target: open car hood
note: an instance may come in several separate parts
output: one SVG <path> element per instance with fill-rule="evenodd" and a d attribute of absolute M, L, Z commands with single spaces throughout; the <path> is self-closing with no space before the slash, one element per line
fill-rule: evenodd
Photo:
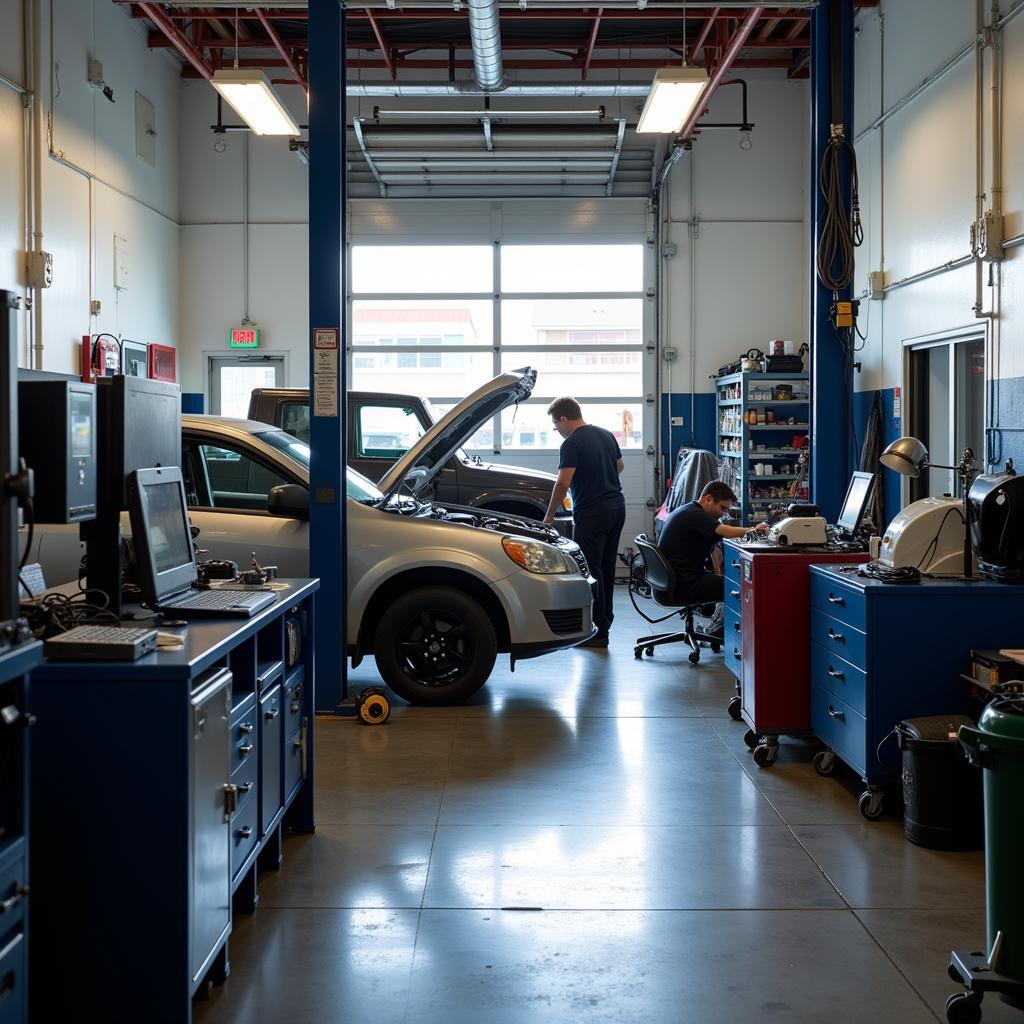
<path fill-rule="evenodd" d="M 526 367 L 503 373 L 480 387 L 438 420 L 381 478 L 378 486 L 388 499 L 405 484 L 414 495 L 420 495 L 448 460 L 489 419 L 508 406 L 528 398 L 532 393 L 536 380 L 536 370 Z"/>

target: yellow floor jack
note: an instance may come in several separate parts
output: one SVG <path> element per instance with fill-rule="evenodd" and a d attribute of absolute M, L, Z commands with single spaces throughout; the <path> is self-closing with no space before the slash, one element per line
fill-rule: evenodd
<path fill-rule="evenodd" d="M 343 699 L 337 707 L 337 716 L 345 718 L 354 718 L 366 725 L 382 725 L 389 719 L 391 707 L 385 689 L 381 687 L 371 686 L 360 691 L 354 696 Z"/>

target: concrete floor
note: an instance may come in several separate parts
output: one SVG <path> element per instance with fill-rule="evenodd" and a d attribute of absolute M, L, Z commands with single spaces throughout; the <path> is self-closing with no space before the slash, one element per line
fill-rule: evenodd
<path fill-rule="evenodd" d="M 633 660 L 632 640 L 646 630 L 622 592 L 610 651 L 571 650 L 520 664 L 511 676 L 504 658 L 472 705 L 433 711 L 397 705 L 383 728 L 328 720 L 317 722 L 317 833 L 287 840 L 282 870 L 262 877 L 258 913 L 236 919 L 230 945 L 232 972 L 228 982 L 195 1010 L 200 1024 L 371 1022 L 375 1024 L 508 1024 L 581 1021 L 619 1024 L 781 1020 L 813 1024 L 944 1021 L 949 949 L 984 943 L 983 854 L 936 853 L 907 843 L 898 817 L 867 824 L 857 811 L 858 780 L 842 767 L 828 780 L 815 775 L 810 744 L 785 739 L 775 768 L 757 769 L 741 739 L 745 728 L 725 713 L 733 679 L 710 652 L 693 668 L 680 648 L 663 648 L 643 664 Z M 1022 1019 L 992 996 L 984 1002 L 986 1024 Z M 356 685 L 379 682 L 371 662 L 352 675 Z"/>

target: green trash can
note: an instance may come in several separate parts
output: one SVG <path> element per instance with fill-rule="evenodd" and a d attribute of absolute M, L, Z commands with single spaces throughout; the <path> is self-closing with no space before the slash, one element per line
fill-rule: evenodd
<path fill-rule="evenodd" d="M 1024 817 L 1021 813 L 1021 802 L 1024 797 L 1024 697 L 998 697 L 985 708 L 977 727 L 961 726 L 957 735 L 971 760 L 984 768 L 984 790 L 987 944 L 991 951 L 998 933 L 1002 935 L 997 962 L 990 965 L 993 971 L 1024 983 L 1024 896 L 1021 891 L 1021 864 L 1024 859 Z M 1003 999 L 1018 1006 L 1024 1005 L 1020 995 L 1003 992 Z"/>

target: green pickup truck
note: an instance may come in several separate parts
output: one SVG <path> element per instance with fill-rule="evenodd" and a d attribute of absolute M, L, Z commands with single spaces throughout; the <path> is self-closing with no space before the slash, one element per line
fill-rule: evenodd
<path fill-rule="evenodd" d="M 350 391 L 347 397 L 347 465 L 375 481 L 437 420 L 429 401 L 417 396 L 371 392 Z M 555 482 L 554 474 L 525 468 L 489 463 L 460 451 L 454 454 L 435 479 L 433 499 L 441 504 L 460 505 L 542 520 Z M 275 425 L 308 443 L 310 432 L 309 390 L 305 388 L 257 388 L 252 391 L 247 418 Z M 568 497 L 556 523 L 562 533 L 571 533 L 571 506 Z"/>

